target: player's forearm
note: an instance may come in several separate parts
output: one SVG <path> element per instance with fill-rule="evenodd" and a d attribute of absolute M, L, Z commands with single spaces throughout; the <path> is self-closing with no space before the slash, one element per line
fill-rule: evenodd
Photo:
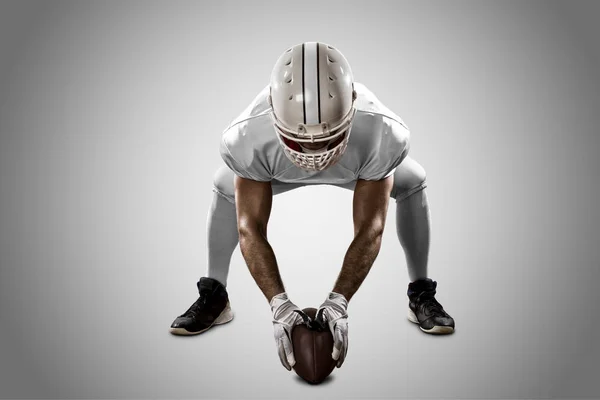
<path fill-rule="evenodd" d="M 276 295 L 285 291 L 285 290 L 278 268 L 274 252 L 267 240 L 266 237 L 258 232 L 241 230 L 239 234 L 239 239 L 240 249 L 252 276 L 258 286 L 269 302 Z"/>
<path fill-rule="evenodd" d="M 340 293 L 349 301 L 359 288 L 369 272 L 380 250 L 382 235 L 381 233 L 370 233 L 368 234 L 360 234 L 355 237 L 348 250 L 344 259 L 343 265 L 332 292 Z"/>

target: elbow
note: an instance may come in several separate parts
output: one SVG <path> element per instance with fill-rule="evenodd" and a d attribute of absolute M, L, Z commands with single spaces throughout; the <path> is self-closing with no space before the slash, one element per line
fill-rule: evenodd
<path fill-rule="evenodd" d="M 355 233 L 355 239 L 365 241 L 369 243 L 380 245 L 382 238 L 384 230 L 384 223 L 372 223 L 368 225 L 358 228 Z"/>
<path fill-rule="evenodd" d="M 256 221 L 245 219 L 240 219 L 238 222 L 238 232 L 240 244 L 244 241 L 254 238 L 259 237 L 266 237 L 266 225 L 260 223 Z"/>

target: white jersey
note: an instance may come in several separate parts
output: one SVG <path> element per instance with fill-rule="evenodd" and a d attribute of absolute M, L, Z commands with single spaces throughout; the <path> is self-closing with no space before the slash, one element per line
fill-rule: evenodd
<path fill-rule="evenodd" d="M 269 93 L 269 86 L 265 87 L 250 104 L 223 132 L 220 148 L 221 156 L 229 168 L 236 174 L 242 177 L 259 181 L 268 181 L 275 180 L 287 183 L 300 182 L 316 184 L 345 184 L 359 179 L 372 180 L 380 180 L 393 174 L 396 168 L 408 154 L 410 133 L 403 121 L 380 101 L 363 85 L 355 82 L 354 87 L 357 93 L 355 104 L 356 112 L 349 135 L 349 140 L 346 150 L 338 162 L 322 171 L 310 171 L 299 168 L 287 158 L 278 140 L 271 116 L 272 109 L 267 100 Z"/>

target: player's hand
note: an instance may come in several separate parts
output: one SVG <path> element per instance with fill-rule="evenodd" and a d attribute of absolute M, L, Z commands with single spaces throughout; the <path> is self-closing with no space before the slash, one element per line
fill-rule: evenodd
<path fill-rule="evenodd" d="M 321 313 L 323 318 L 328 324 L 334 339 L 334 346 L 332 354 L 332 358 L 337 361 L 336 368 L 340 368 L 346 357 L 348 346 L 348 332 L 347 311 L 348 302 L 342 294 L 331 292 L 325 301 L 317 311 L 317 318 Z"/>
<path fill-rule="evenodd" d="M 289 372 L 296 362 L 293 352 L 292 341 L 291 342 L 293 328 L 297 325 L 303 323 L 302 312 L 296 305 L 289 300 L 287 294 L 284 292 L 273 297 L 270 302 L 271 310 L 273 315 L 274 335 L 279 357 L 282 364 Z"/>

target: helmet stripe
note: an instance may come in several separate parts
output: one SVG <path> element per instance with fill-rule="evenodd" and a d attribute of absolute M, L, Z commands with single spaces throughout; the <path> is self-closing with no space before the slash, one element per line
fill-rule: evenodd
<path fill-rule="evenodd" d="M 317 97 L 318 119 L 318 123 L 321 123 L 321 113 L 320 98 L 321 100 L 320 91 L 320 62 L 319 58 L 321 45 L 317 42 L 317 50 L 316 48 L 317 54 L 316 58 L 317 78 Z"/>
<path fill-rule="evenodd" d="M 319 92 L 318 83 L 318 50 L 317 42 L 306 42 L 305 47 L 305 53 L 303 69 L 304 73 L 304 93 L 305 121 L 306 125 L 314 125 L 319 124 L 319 100 L 318 96 Z"/>
<path fill-rule="evenodd" d="M 306 112 L 305 91 L 305 43 L 302 43 L 302 92 L 303 112 L 303 123 L 306 124 Z"/>
<path fill-rule="evenodd" d="M 304 52 L 304 43 L 302 43 L 302 109 L 304 120 L 305 125 L 306 123 L 306 101 L 303 101 L 306 97 L 304 93 L 304 63 L 305 65 L 304 59 L 305 61 Z"/>

